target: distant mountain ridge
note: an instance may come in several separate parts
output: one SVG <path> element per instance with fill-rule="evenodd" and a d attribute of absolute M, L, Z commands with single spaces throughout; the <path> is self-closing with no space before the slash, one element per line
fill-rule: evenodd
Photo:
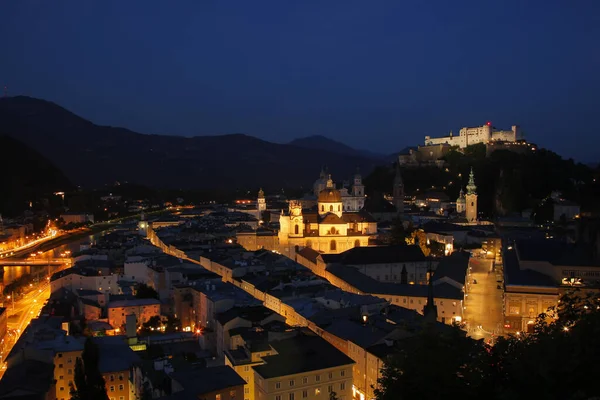
<path fill-rule="evenodd" d="M 347 155 L 365 157 L 383 161 L 384 162 L 393 162 L 398 154 L 387 155 L 360 149 L 356 149 L 338 141 L 326 137 L 322 135 L 314 135 L 295 139 L 287 144 L 312 149 L 320 149 Z"/>
<path fill-rule="evenodd" d="M 330 148 L 310 148 L 293 144 L 276 144 L 243 134 L 234 134 L 218 136 L 200 136 L 188 138 L 176 136 L 139 134 L 128 129 L 96 125 L 51 102 L 23 96 L 0 99 L 0 131 L 21 141 L 41 153 L 66 174 L 72 182 L 85 187 L 96 187 L 123 181 L 159 188 L 204 189 L 253 189 L 260 186 L 273 190 L 303 186 L 308 188 L 318 176 L 321 166 L 327 164 L 335 180 L 349 179 L 357 167 L 367 175 L 374 167 L 382 163 L 382 159 L 358 153 L 351 154 Z"/>

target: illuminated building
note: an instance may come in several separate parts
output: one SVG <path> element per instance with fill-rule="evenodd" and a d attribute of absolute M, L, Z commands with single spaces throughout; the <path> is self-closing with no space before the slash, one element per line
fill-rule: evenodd
<path fill-rule="evenodd" d="M 472 127 L 467 127 L 461 128 L 458 136 L 454 136 L 451 131 L 448 136 L 437 138 L 425 137 L 425 145 L 448 144 L 452 146 L 457 146 L 461 148 L 480 143 L 487 143 L 491 141 L 502 141 L 515 142 L 522 139 L 522 134 L 518 125 L 513 125 L 509 131 L 497 130 L 492 126 L 491 122 L 488 122 L 482 126 Z"/>
<path fill-rule="evenodd" d="M 468 223 L 472 223 L 477 221 L 478 217 L 477 210 L 477 195 L 476 190 L 477 188 L 475 184 L 474 177 L 473 169 L 471 168 L 469 179 L 467 186 L 467 192 L 465 198 L 466 205 L 465 212 L 465 216 Z"/>
<path fill-rule="evenodd" d="M 255 374 L 255 400 L 299 400 L 303 399 L 328 400 L 331 392 L 335 392 L 339 399 L 350 399 L 352 395 L 353 378 L 352 373 L 353 360 L 323 339 L 307 333 L 293 338 L 272 342 L 271 346 L 275 349 L 276 354 L 263 357 L 264 364 L 252 367 Z"/>
<path fill-rule="evenodd" d="M 280 247 L 284 248 L 297 246 L 304 247 L 309 247 L 325 253 L 339 253 L 354 247 L 368 246 L 369 236 L 377 233 L 377 223 L 367 212 L 345 212 L 343 208 L 343 201 L 340 191 L 335 188 L 330 176 L 325 187 L 318 195 L 317 211 L 304 211 L 300 202 L 291 200 L 286 214 L 283 210 L 279 220 L 280 228 L 278 234 Z"/>

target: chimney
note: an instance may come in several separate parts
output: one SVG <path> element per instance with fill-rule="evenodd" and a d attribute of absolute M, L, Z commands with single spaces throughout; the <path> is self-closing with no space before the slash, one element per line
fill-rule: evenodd
<path fill-rule="evenodd" d="M 126 316 L 126 334 L 127 338 L 133 338 L 137 336 L 136 328 L 137 320 L 136 315 L 134 314 L 130 314 Z"/>

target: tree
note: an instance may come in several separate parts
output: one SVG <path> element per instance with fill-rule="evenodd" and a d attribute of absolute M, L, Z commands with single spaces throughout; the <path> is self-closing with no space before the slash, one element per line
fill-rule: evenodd
<path fill-rule="evenodd" d="M 158 299 L 159 299 L 159 295 L 157 291 L 153 288 L 143 283 L 141 283 L 137 285 L 135 297 L 139 299 L 151 298 Z"/>
<path fill-rule="evenodd" d="M 82 357 L 76 359 L 75 363 L 74 380 L 74 385 L 71 386 L 71 400 L 108 400 L 108 396 L 106 392 L 105 381 L 98 367 L 99 359 L 99 351 L 97 346 L 89 336 L 85 342 Z"/>
<path fill-rule="evenodd" d="M 181 331 L 181 322 L 179 319 L 169 315 L 166 319 L 165 324 L 165 332 L 174 332 Z"/>
<path fill-rule="evenodd" d="M 380 387 L 375 390 L 377 400 L 437 399 L 445 397 L 468 400 L 484 398 L 524 400 L 534 398 L 580 400 L 593 398 L 600 395 L 600 388 L 597 383 L 600 367 L 597 361 L 600 351 L 600 300 L 597 294 L 584 294 L 574 290 L 562 296 L 557 306 L 538 316 L 531 332 L 501 337 L 493 347 L 466 337 L 455 327 L 438 333 L 434 330 L 425 329 L 415 336 L 400 341 L 398 352 L 386 360 L 379 383 Z"/>
<path fill-rule="evenodd" d="M 411 234 L 412 230 L 412 225 L 407 228 L 404 227 L 403 222 L 400 218 L 395 218 L 391 224 L 391 228 L 390 233 L 387 240 L 388 244 L 393 245 L 406 245 L 406 238 Z"/>
<path fill-rule="evenodd" d="M 142 332 L 147 333 L 158 330 L 162 327 L 162 321 L 160 316 L 154 316 L 150 318 L 146 322 L 142 324 L 141 329 Z"/>
<path fill-rule="evenodd" d="M 442 333 L 432 329 L 425 329 L 412 338 L 405 339 L 395 355 L 388 359 L 382 371 L 382 377 L 378 382 L 380 387 L 375 389 L 376 400 L 438 399 L 445 398 L 478 399 L 480 395 L 488 390 L 486 384 L 488 380 L 487 354 L 483 343 L 469 338 L 457 327 L 450 327 Z"/>

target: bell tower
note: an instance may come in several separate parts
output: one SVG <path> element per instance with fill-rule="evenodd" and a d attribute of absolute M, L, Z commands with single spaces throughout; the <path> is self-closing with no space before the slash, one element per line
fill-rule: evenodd
<path fill-rule="evenodd" d="M 467 193 L 465 197 L 466 203 L 466 218 L 469 223 L 477 221 L 477 197 L 478 197 L 476 192 L 477 186 L 475 185 L 473 168 L 471 168 L 469 177 L 469 181 L 466 187 L 467 189 Z"/>
<path fill-rule="evenodd" d="M 267 210 L 266 209 L 266 202 L 264 192 L 261 187 L 258 193 L 257 201 L 258 219 L 262 219 L 262 213 Z"/>
<path fill-rule="evenodd" d="M 362 182 L 362 177 L 358 169 L 354 177 L 352 191 L 353 196 L 358 197 L 364 197 L 364 186 Z"/>
<path fill-rule="evenodd" d="M 397 210 L 397 215 L 402 215 L 404 211 L 404 186 L 401 173 L 400 164 L 401 163 L 397 162 L 396 167 L 394 182 L 393 191 L 393 201 L 395 206 Z"/>
<path fill-rule="evenodd" d="M 304 237 L 304 228 L 302 210 L 302 206 L 300 202 L 291 200 L 289 204 L 289 222 L 290 220 L 288 237 Z"/>

